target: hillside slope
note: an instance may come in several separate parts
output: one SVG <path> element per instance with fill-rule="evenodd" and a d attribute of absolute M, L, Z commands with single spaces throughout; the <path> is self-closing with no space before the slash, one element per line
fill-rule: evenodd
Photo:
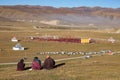
<path fill-rule="evenodd" d="M 31 6 L 27 5 L 21 6 L 22 5 L 17 5 L 15 6 L 0 6 L 0 20 L 8 19 L 9 20 L 16 21 L 31 22 L 35 22 L 44 24 L 53 25 L 61 26 L 72 27 L 85 27 L 102 28 L 110 28 L 119 27 L 120 25 L 120 8 L 115 9 L 109 8 L 93 7 L 94 8 L 86 7 L 81 7 L 65 8 L 57 8 L 46 6 Z"/>

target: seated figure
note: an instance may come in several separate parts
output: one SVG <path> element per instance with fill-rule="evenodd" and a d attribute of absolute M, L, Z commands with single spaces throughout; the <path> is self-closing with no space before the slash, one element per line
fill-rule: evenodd
<path fill-rule="evenodd" d="M 22 59 L 18 62 L 17 67 L 18 72 L 19 71 L 23 71 L 25 67 L 25 64 L 23 59 Z"/>
<path fill-rule="evenodd" d="M 40 70 L 41 68 L 41 61 L 37 58 L 39 57 L 34 57 L 32 64 L 32 70 Z"/>
<path fill-rule="evenodd" d="M 47 70 L 52 69 L 55 67 L 55 63 L 54 59 L 53 59 L 48 55 L 47 55 L 43 65 L 44 70 L 45 69 L 49 69 Z"/>

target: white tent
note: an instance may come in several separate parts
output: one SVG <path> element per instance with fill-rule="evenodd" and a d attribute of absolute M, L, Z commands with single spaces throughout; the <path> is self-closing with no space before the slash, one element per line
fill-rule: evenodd
<path fill-rule="evenodd" d="M 16 50 L 24 50 L 24 46 L 23 48 L 20 43 L 17 44 L 11 49 Z"/>
<path fill-rule="evenodd" d="M 14 37 L 10 40 L 13 42 L 18 42 L 17 38 L 15 37 Z"/>

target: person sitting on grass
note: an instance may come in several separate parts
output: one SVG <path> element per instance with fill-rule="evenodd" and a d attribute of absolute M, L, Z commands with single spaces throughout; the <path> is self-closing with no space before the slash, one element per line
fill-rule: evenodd
<path fill-rule="evenodd" d="M 17 64 L 17 69 L 18 71 L 22 71 L 26 68 L 25 67 L 24 59 L 21 59 Z"/>
<path fill-rule="evenodd" d="M 54 59 L 53 59 L 48 55 L 47 55 L 43 65 L 44 70 L 45 69 L 49 69 L 47 70 L 52 69 L 55 67 L 55 63 Z"/>
<path fill-rule="evenodd" d="M 32 64 L 32 70 L 40 70 L 41 68 L 41 61 L 37 58 L 39 57 L 34 57 Z"/>

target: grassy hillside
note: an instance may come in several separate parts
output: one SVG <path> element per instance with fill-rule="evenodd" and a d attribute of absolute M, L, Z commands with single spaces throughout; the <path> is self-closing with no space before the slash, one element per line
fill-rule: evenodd
<path fill-rule="evenodd" d="M 119 34 L 102 32 L 99 32 L 79 30 L 48 30 L 44 29 L 46 30 L 41 29 L 43 30 L 38 30 L 34 31 L 34 29 L 31 33 L 31 31 L 27 32 L 28 31 L 9 32 L 1 32 L 0 37 L 0 50 L 1 48 L 0 55 L 0 62 L 16 62 L 21 58 L 26 57 L 29 59 L 26 61 L 31 61 L 34 56 L 39 56 L 41 57 L 44 56 L 36 53 L 45 52 L 59 52 L 63 51 L 68 52 L 98 52 L 102 50 L 111 50 L 115 52 L 117 52 L 119 51 L 120 39 Z M 61 42 L 63 43 L 58 42 L 54 42 L 50 41 L 51 42 L 35 40 L 30 40 L 29 36 L 42 36 L 47 34 L 48 35 L 54 36 L 67 37 L 71 37 L 88 38 L 92 38 L 96 40 L 96 43 L 94 44 L 85 44 L 75 43 L 71 43 Z M 13 52 L 12 47 L 16 45 L 18 43 L 11 42 L 11 38 L 15 37 L 14 36 L 21 41 L 18 42 L 24 47 L 28 49 L 27 50 L 21 51 L 14 51 Z M 118 41 L 113 44 L 107 41 L 108 37 L 109 38 L 112 37 Z M 62 58 L 62 57 L 63 56 L 59 57 Z M 77 56 L 79 56 L 78 54 Z M 56 55 L 55 56 L 56 58 Z"/>
<path fill-rule="evenodd" d="M 89 28 L 85 24 L 85 27 L 76 28 L 73 27 L 55 26 L 45 24 L 41 24 L 38 22 L 34 22 L 34 19 L 40 21 L 38 20 L 44 19 L 45 16 L 47 20 L 52 14 L 54 10 L 57 13 L 64 14 L 61 16 L 65 17 L 67 13 L 75 14 L 79 13 L 79 9 L 80 10 L 81 14 L 86 13 L 86 11 L 91 14 L 95 16 L 101 16 L 104 18 L 111 19 L 111 21 L 119 17 L 119 9 L 108 9 L 100 8 L 98 7 L 90 9 L 91 11 L 88 10 L 89 8 L 75 8 L 74 11 L 72 9 L 60 8 L 60 10 L 55 8 L 49 7 L 42 7 L 18 6 L 14 7 L 14 6 L 10 7 L 0 6 L 0 12 L 1 10 L 0 17 L 0 30 L 0 64 L 3 63 L 9 63 L 13 62 L 17 63 L 21 58 L 25 58 L 25 63 L 30 62 L 32 62 L 33 58 L 33 57 L 37 56 L 43 61 L 44 61 L 46 54 L 40 54 L 40 52 L 87 52 L 98 52 L 102 50 L 110 50 L 116 53 L 115 55 L 108 55 L 106 54 L 102 56 L 99 55 L 95 56 L 90 57 L 92 58 L 86 59 L 82 59 L 82 58 L 70 60 L 65 60 L 56 62 L 56 65 L 63 64 L 65 64 L 51 70 L 47 70 L 43 69 L 38 71 L 28 71 L 30 70 L 22 71 L 16 71 L 16 66 L 15 64 L 11 65 L 0 65 L 0 80 L 120 80 L 120 70 L 119 72 L 120 66 L 120 62 L 119 64 L 120 58 L 120 34 L 114 32 L 118 30 L 116 29 L 109 29 L 105 30 L 105 29 L 100 30 L 95 27 L 92 28 L 90 27 L 95 25 L 90 23 Z M 30 36 L 36 36 L 40 37 L 42 36 L 46 36 L 46 35 L 50 36 L 54 36 L 68 38 L 90 38 L 95 40 L 95 44 L 88 44 L 74 43 L 60 42 L 48 41 L 32 40 L 31 41 Z M 74 55 L 62 54 L 50 54 L 55 60 L 59 59 L 77 57 L 83 56 L 84 55 L 78 54 Z M 16 45 L 18 43 L 20 43 L 23 47 L 27 48 L 23 51 L 16 51 L 12 50 L 12 47 Z M 115 43 L 111 43 L 107 40 L 111 37 L 113 37 L 116 41 Z M 11 42 L 11 38 L 12 38 L 15 37 L 20 41 L 18 42 Z M 42 17 L 37 15 L 42 14 L 42 13 L 51 14 L 51 15 L 47 16 L 46 15 Z M 30 64 L 26 64 L 26 67 L 30 67 L 32 65 Z M 73 15 L 67 15 L 67 16 L 69 20 L 70 16 L 73 17 Z M 54 15 L 58 18 L 61 17 L 58 15 Z M 31 8 L 33 8 L 34 11 L 31 11 Z M 25 22 L 23 19 L 24 16 Z M 19 20 L 23 20 L 24 21 L 19 21 Z M 26 8 L 28 9 L 26 12 Z M 105 27 L 101 25 L 103 28 Z M 32 20 L 33 22 L 30 21 Z"/>
<path fill-rule="evenodd" d="M 89 80 L 87 79 L 92 80 L 119 80 L 120 78 L 120 70 L 119 72 L 120 66 L 119 68 L 120 64 L 119 62 L 120 60 L 120 55 L 114 55 L 112 56 L 107 55 L 103 56 L 99 56 L 93 57 L 89 59 L 81 59 L 71 60 L 58 62 L 55 64 L 59 64 L 64 63 L 64 65 L 63 65 L 51 70 L 47 70 L 43 69 L 38 71 L 31 70 L 33 71 L 25 70 L 27 71 L 16 71 L 16 65 L 12 65 L 0 66 L 0 72 L 1 72 L 0 76 L 0 80 L 27 80 L 25 79 L 34 80 Z M 30 64 L 28 65 L 25 66 L 28 67 L 32 65 Z"/>
<path fill-rule="evenodd" d="M 15 28 L 19 30 L 15 31 L 13 28 L 11 31 L 5 29 L 5 31 L 1 30 L 0 33 L 0 63 L 2 63 L 7 62 L 5 63 L 13 62 L 17 62 L 22 58 L 26 58 L 25 62 L 30 62 L 32 61 L 34 56 L 38 56 L 43 62 L 44 60 L 46 55 L 42 55 L 38 53 L 41 52 L 59 52 L 63 51 L 70 52 L 70 51 L 75 52 L 98 52 L 101 50 L 111 50 L 115 52 L 118 52 L 120 48 L 119 46 L 120 44 L 120 38 L 119 34 L 113 33 L 108 33 L 108 31 L 104 30 L 103 31 L 95 30 L 70 30 L 52 29 L 34 29 L 31 25 L 31 28 L 24 27 L 26 28 L 23 29 L 22 27 L 21 29 L 17 28 Z M 20 71 L 16 71 L 16 65 L 0 65 L 0 80 L 47 80 L 94 80 L 118 80 L 120 79 L 119 75 L 120 75 L 119 67 L 120 65 L 119 60 L 120 55 L 118 54 L 114 55 L 108 55 L 92 57 L 88 59 L 80 59 L 68 60 L 64 61 L 56 62 L 56 64 L 60 64 L 64 63 L 64 65 L 58 67 L 52 70 L 48 70 L 30 71 L 29 70 L 18 72 Z M 31 40 L 30 41 L 29 36 L 44 36 L 42 35 L 47 35 L 65 37 L 71 38 L 70 37 L 90 38 L 96 39 L 98 41 L 94 44 L 87 44 L 73 43 L 69 43 L 61 42 L 63 43 L 55 42 L 51 42 L 35 40 Z M 27 49 L 23 51 L 14 51 L 13 52 L 12 47 L 16 45 L 18 43 L 11 42 L 11 38 L 15 37 L 14 36 L 21 41 L 18 42 L 20 43 Z M 60 59 L 66 58 L 77 57 L 81 56 L 80 54 L 76 55 L 53 55 L 55 54 L 51 55 L 55 60 Z M 109 38 L 112 37 L 118 41 L 113 44 L 107 41 L 108 37 Z M 26 67 L 30 67 L 32 65 L 30 64 L 26 64 Z M 8 28 L 10 27 L 5 27 Z"/>

